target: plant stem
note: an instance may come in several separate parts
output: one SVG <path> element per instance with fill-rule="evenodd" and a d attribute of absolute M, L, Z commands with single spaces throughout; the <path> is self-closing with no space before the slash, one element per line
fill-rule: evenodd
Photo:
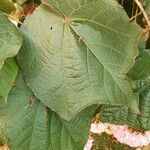
<path fill-rule="evenodd" d="M 131 21 L 138 16 L 142 14 L 142 12 L 139 12 L 139 13 L 130 18 L 130 22 Z"/>

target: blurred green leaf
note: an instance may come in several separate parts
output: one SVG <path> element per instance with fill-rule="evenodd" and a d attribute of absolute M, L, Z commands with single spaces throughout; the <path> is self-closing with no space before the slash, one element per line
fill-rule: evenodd
<path fill-rule="evenodd" d="M 120 143 L 111 136 L 106 134 L 107 133 L 103 133 L 100 135 L 96 135 L 94 136 L 94 140 L 92 150 L 135 150 L 135 148 L 132 148 L 126 145 Z"/>
<path fill-rule="evenodd" d="M 27 1 L 28 0 L 16 0 L 16 1 L 18 5 L 22 5 L 23 3 Z"/>
<path fill-rule="evenodd" d="M 1 11 L 6 13 L 9 14 L 14 11 L 15 11 L 15 7 L 14 4 L 11 0 L 0 0 L 0 9 Z"/>
<path fill-rule="evenodd" d="M 8 95 L 13 85 L 14 87 L 15 85 L 15 79 L 17 75 L 18 71 L 18 68 L 16 63 L 14 59 L 10 58 L 9 60 L 8 58 L 5 62 L 5 63 L 0 71 L 0 95 L 4 100 L 6 103 L 8 96 Z"/>
<path fill-rule="evenodd" d="M 142 3 L 145 8 L 145 10 L 149 17 L 150 19 L 150 0 L 141 0 Z"/>
<path fill-rule="evenodd" d="M 4 63 L 4 62 L 7 58 L 14 57 L 18 52 L 22 44 L 22 37 L 20 32 L 18 28 L 17 30 L 17 27 L 10 22 L 6 16 L 5 17 L 1 11 L 0 12 L 0 69 L 1 69 Z"/>

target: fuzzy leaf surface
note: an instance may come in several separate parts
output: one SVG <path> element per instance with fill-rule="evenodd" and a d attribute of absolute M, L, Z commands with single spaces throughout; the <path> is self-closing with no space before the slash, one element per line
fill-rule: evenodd
<path fill-rule="evenodd" d="M 134 81 L 134 90 L 136 93 L 139 103 L 139 107 L 140 113 L 139 115 L 135 114 L 132 110 L 126 107 L 122 107 L 110 106 L 106 105 L 101 108 L 101 113 L 100 111 L 101 116 L 101 120 L 105 122 L 109 122 L 117 124 L 122 124 L 122 125 L 126 124 L 130 126 L 131 127 L 139 129 L 144 131 L 149 130 L 150 130 L 150 108 L 149 110 L 150 104 L 150 78 L 148 77 L 144 80 L 140 80 Z"/>
<path fill-rule="evenodd" d="M 83 149 L 84 146 L 88 137 L 88 133 L 90 125 L 90 120 L 92 115 L 96 108 L 96 106 L 92 106 L 82 112 L 74 118 L 74 120 L 67 122 L 59 118 L 57 114 L 49 109 L 42 103 L 35 98 L 32 93 L 27 87 L 23 79 L 22 74 L 19 74 L 16 81 L 16 86 L 12 90 L 10 94 L 8 102 L 4 104 L 3 100 L 0 100 L 0 143 L 4 143 L 6 142 L 11 150 L 69 150 L 78 150 Z"/>
<path fill-rule="evenodd" d="M 131 81 L 127 78 L 126 74 L 132 67 L 138 52 L 137 47 L 136 47 L 141 31 L 138 26 L 129 22 L 129 19 L 124 11 L 117 2 L 110 0 L 79 0 L 81 1 L 75 0 L 56 0 L 54 1 L 46 1 L 49 3 L 43 4 L 37 8 L 33 15 L 25 20 L 22 30 L 24 34 L 24 43 L 18 59 L 28 85 L 34 93 L 44 104 L 57 113 L 64 119 L 69 120 L 76 116 L 80 111 L 93 104 L 112 104 L 120 106 L 124 105 L 136 110 L 138 110 L 134 104 Z"/>

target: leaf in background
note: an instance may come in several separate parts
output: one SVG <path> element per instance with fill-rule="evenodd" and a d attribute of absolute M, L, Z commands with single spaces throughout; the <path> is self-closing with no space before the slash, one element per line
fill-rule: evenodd
<path fill-rule="evenodd" d="M 22 5 L 23 3 L 27 1 L 28 0 L 16 0 L 16 1 L 18 5 Z"/>
<path fill-rule="evenodd" d="M 18 71 L 18 68 L 16 63 L 14 59 L 12 58 L 10 58 L 6 60 L 1 70 L 0 71 L 0 95 L 5 102 L 7 101 L 8 95 L 12 87 L 12 86 L 16 86 L 14 85 L 15 83 L 15 79 L 17 75 Z"/>
<path fill-rule="evenodd" d="M 134 81 L 134 91 L 138 92 L 139 94 L 139 107 L 140 113 L 139 115 L 135 114 L 132 110 L 126 107 L 122 107 L 110 106 L 106 105 L 102 107 L 100 112 L 101 116 L 101 121 L 114 123 L 115 124 L 126 124 L 134 128 L 136 128 L 142 130 L 150 130 L 150 108 L 150 78 L 148 77 L 147 79 L 143 80 Z"/>
<path fill-rule="evenodd" d="M 7 58 L 15 56 L 18 52 L 22 44 L 22 37 L 18 29 L 11 23 L 10 22 L 2 13 L 1 11 L 0 14 L 0 69 L 4 63 L 4 62 Z"/>
<path fill-rule="evenodd" d="M 132 79 L 132 80 L 136 80 L 143 79 L 150 75 L 150 50 L 148 49 L 146 49 L 141 52 L 143 53 L 142 56 L 137 59 L 134 66 L 128 73 L 128 77 Z"/>
<path fill-rule="evenodd" d="M 150 1 L 148 0 L 141 0 L 141 1 L 145 8 L 145 10 L 149 17 L 150 19 Z"/>
<path fill-rule="evenodd" d="M 100 135 L 95 135 L 95 139 L 94 137 L 95 141 L 94 139 L 92 150 L 135 150 L 135 148 L 132 148 L 126 145 L 120 143 L 111 136 L 106 134 L 107 133 L 103 133 Z"/>
<path fill-rule="evenodd" d="M 143 4 L 145 11 L 149 18 L 150 21 L 150 0 L 141 0 L 140 2 Z M 147 47 L 150 48 L 150 37 L 149 30 L 147 30 L 147 33 L 145 34 L 148 39 L 147 43 Z M 144 26 L 148 29 L 147 23 L 146 25 Z M 145 20 L 144 18 L 143 21 L 145 23 L 146 23 Z"/>
<path fill-rule="evenodd" d="M 33 3 L 38 6 L 41 2 L 41 0 L 14 0 L 16 1 L 18 5 L 22 5 L 24 3 L 29 4 L 33 4 Z"/>
<path fill-rule="evenodd" d="M 14 11 L 15 11 L 15 7 L 12 1 L 10 0 L 0 0 L 0 9 L 1 11 L 6 13 L 9 14 Z M 1 17 L 1 16 L 0 15 L 0 17 Z M 1 23 L 0 22 L 0 24 L 1 24 Z"/>
<path fill-rule="evenodd" d="M 106 104 L 123 105 L 128 106 L 135 110 L 138 108 L 133 104 L 133 98 L 131 81 L 127 78 L 126 73 L 132 68 L 136 55 L 137 57 L 138 51 L 136 47 L 141 31 L 138 26 L 129 22 L 129 20 L 126 14 L 117 2 L 111 0 L 91 1 L 92 0 L 68 1 L 56 0 L 51 6 L 48 4 L 44 4 L 37 8 L 33 15 L 25 20 L 22 30 L 24 34 L 24 43 L 18 59 L 25 76 L 28 85 L 39 99 L 46 105 L 61 116 L 67 120 L 70 120 L 82 110 L 92 104 Z M 54 8 L 56 4 L 58 4 L 58 8 Z"/>
<path fill-rule="evenodd" d="M 92 106 L 83 111 L 73 120 L 69 122 L 62 120 L 58 117 L 56 113 L 50 110 L 33 96 L 32 92 L 27 88 L 22 76 L 22 74 L 19 74 L 16 80 L 16 86 L 12 90 L 9 97 L 8 103 L 4 103 L 1 99 L 0 102 L 0 135 L 1 139 L 6 139 L 7 143 L 11 150 L 82 150 L 85 144 L 88 137 L 88 133 L 90 125 L 90 120 L 94 111 L 98 107 Z"/>

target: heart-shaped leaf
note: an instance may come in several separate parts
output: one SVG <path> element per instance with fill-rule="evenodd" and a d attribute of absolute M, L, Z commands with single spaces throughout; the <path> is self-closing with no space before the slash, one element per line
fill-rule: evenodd
<path fill-rule="evenodd" d="M 2 140 L 4 144 L 7 143 L 11 150 L 69 150 L 82 150 L 85 144 L 88 137 L 88 132 L 92 115 L 96 108 L 96 106 L 92 106 L 81 112 L 73 121 L 67 122 L 59 118 L 57 114 L 49 109 L 34 97 L 31 91 L 27 88 L 25 83 L 22 78 L 22 74 L 19 74 L 16 81 L 16 86 L 12 90 L 9 97 L 8 103 L 4 103 L 1 99 L 0 102 L 0 140 L 0 144 Z"/>
<path fill-rule="evenodd" d="M 18 59 L 25 76 L 28 85 L 39 99 L 46 105 L 61 116 L 67 120 L 71 119 L 83 109 L 92 104 L 105 104 L 124 105 L 130 107 L 135 110 L 137 109 L 133 103 L 133 98 L 131 81 L 127 78 L 126 74 L 132 67 L 134 63 L 134 60 L 138 53 L 137 47 L 136 47 L 141 31 L 135 24 L 130 23 L 126 14 L 116 1 L 108 0 L 79 0 L 81 1 L 72 0 L 68 1 L 57 0 L 44 4 L 37 8 L 33 15 L 25 20 L 22 30 L 24 34 L 24 43 Z"/>

